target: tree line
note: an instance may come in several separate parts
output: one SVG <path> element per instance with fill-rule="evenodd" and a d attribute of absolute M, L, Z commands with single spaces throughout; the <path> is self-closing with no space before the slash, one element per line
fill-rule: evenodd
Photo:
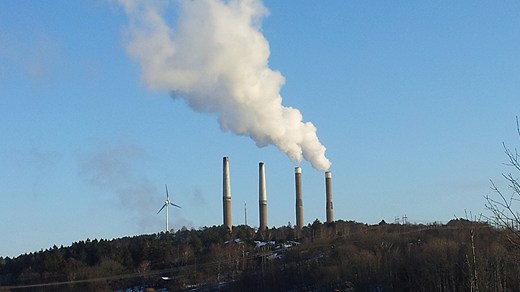
<path fill-rule="evenodd" d="M 21 288 L 29 291 L 98 290 L 124 290 L 128 288 L 164 288 L 175 291 L 191 289 L 202 291 L 222 290 L 237 291 L 327 291 L 337 289 L 341 291 L 520 291 L 520 271 L 519 250 L 508 238 L 507 231 L 484 223 L 455 218 L 447 224 L 387 224 L 383 221 L 377 225 L 369 225 L 356 222 L 339 220 L 331 224 L 322 223 L 316 220 L 298 232 L 290 225 L 269 229 L 260 234 L 250 226 L 235 226 L 231 234 L 222 226 L 205 227 L 200 229 L 181 229 L 176 232 L 145 235 L 109 240 L 87 240 L 73 243 L 70 247 L 55 247 L 13 258 L 0 258 L 0 291 Z"/>

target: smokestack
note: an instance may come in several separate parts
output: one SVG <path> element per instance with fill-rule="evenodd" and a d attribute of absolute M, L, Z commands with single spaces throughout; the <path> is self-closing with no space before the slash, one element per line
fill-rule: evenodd
<path fill-rule="evenodd" d="M 296 225 L 298 230 L 301 230 L 303 227 L 303 210 L 302 189 L 301 168 L 296 166 L 295 171 L 295 178 L 296 200 Z"/>
<path fill-rule="evenodd" d="M 228 232 L 232 231 L 231 208 L 231 193 L 230 186 L 229 163 L 229 157 L 223 157 L 223 225 L 227 227 Z"/>
<path fill-rule="evenodd" d="M 259 230 L 264 232 L 267 228 L 267 205 L 266 186 L 265 171 L 265 167 L 263 162 L 260 162 L 259 165 Z"/>
<path fill-rule="evenodd" d="M 326 197 L 326 223 L 330 223 L 334 222 L 333 207 L 332 198 L 332 174 L 330 171 L 326 171 L 328 172 L 325 172 L 325 177 Z"/>

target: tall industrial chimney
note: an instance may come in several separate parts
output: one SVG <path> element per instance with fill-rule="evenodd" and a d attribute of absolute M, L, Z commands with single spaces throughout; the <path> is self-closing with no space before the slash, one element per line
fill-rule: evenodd
<path fill-rule="evenodd" d="M 265 167 L 263 162 L 260 162 L 259 165 L 259 231 L 264 231 L 268 228 L 267 221 L 267 203 L 266 186 L 265 171 Z"/>
<path fill-rule="evenodd" d="M 328 172 L 325 172 L 325 177 L 326 197 L 326 223 L 330 223 L 334 222 L 333 205 L 332 200 L 332 174 L 330 171 L 326 171 Z"/>
<path fill-rule="evenodd" d="M 296 166 L 295 171 L 295 178 L 296 200 L 296 225 L 298 230 L 301 230 L 303 227 L 303 210 L 302 189 L 301 168 Z"/>
<path fill-rule="evenodd" d="M 223 225 L 227 227 L 228 232 L 232 232 L 231 201 L 230 177 L 229 170 L 229 157 L 223 157 Z"/>

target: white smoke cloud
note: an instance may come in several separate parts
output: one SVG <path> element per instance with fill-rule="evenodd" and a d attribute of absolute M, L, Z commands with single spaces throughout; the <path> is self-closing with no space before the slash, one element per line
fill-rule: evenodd
<path fill-rule="evenodd" d="M 267 15 L 268 11 L 259 0 L 212 0 L 180 1 L 180 14 L 175 25 L 169 25 L 162 14 L 168 6 L 163 2 L 142 1 L 136 0 L 120 0 L 129 18 L 129 27 L 130 39 L 127 50 L 131 56 L 138 60 L 142 67 L 144 80 L 151 89 L 170 91 L 174 99 L 184 99 L 193 110 L 198 112 L 216 114 L 222 131 L 232 131 L 235 135 L 250 136 L 259 148 L 272 144 L 287 154 L 292 160 L 301 161 L 302 157 L 307 160 L 318 170 L 327 170 L 330 166 L 330 162 L 325 156 L 325 147 L 320 143 L 316 133 L 316 128 L 311 122 L 303 122 L 303 117 L 298 109 L 283 106 L 279 90 L 285 81 L 280 72 L 271 70 L 267 64 L 270 52 L 268 42 L 261 32 L 260 24 L 263 17 Z"/>

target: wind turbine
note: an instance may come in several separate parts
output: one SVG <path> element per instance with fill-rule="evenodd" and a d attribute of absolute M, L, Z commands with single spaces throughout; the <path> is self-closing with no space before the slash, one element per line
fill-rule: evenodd
<path fill-rule="evenodd" d="M 159 214 L 166 206 L 166 232 L 170 231 L 169 230 L 168 223 L 168 210 L 170 205 L 174 206 L 178 208 L 182 208 L 180 206 L 175 204 L 170 201 L 169 196 L 167 185 L 165 185 L 166 189 L 166 199 L 163 205 L 159 211 L 156 213 Z"/>

